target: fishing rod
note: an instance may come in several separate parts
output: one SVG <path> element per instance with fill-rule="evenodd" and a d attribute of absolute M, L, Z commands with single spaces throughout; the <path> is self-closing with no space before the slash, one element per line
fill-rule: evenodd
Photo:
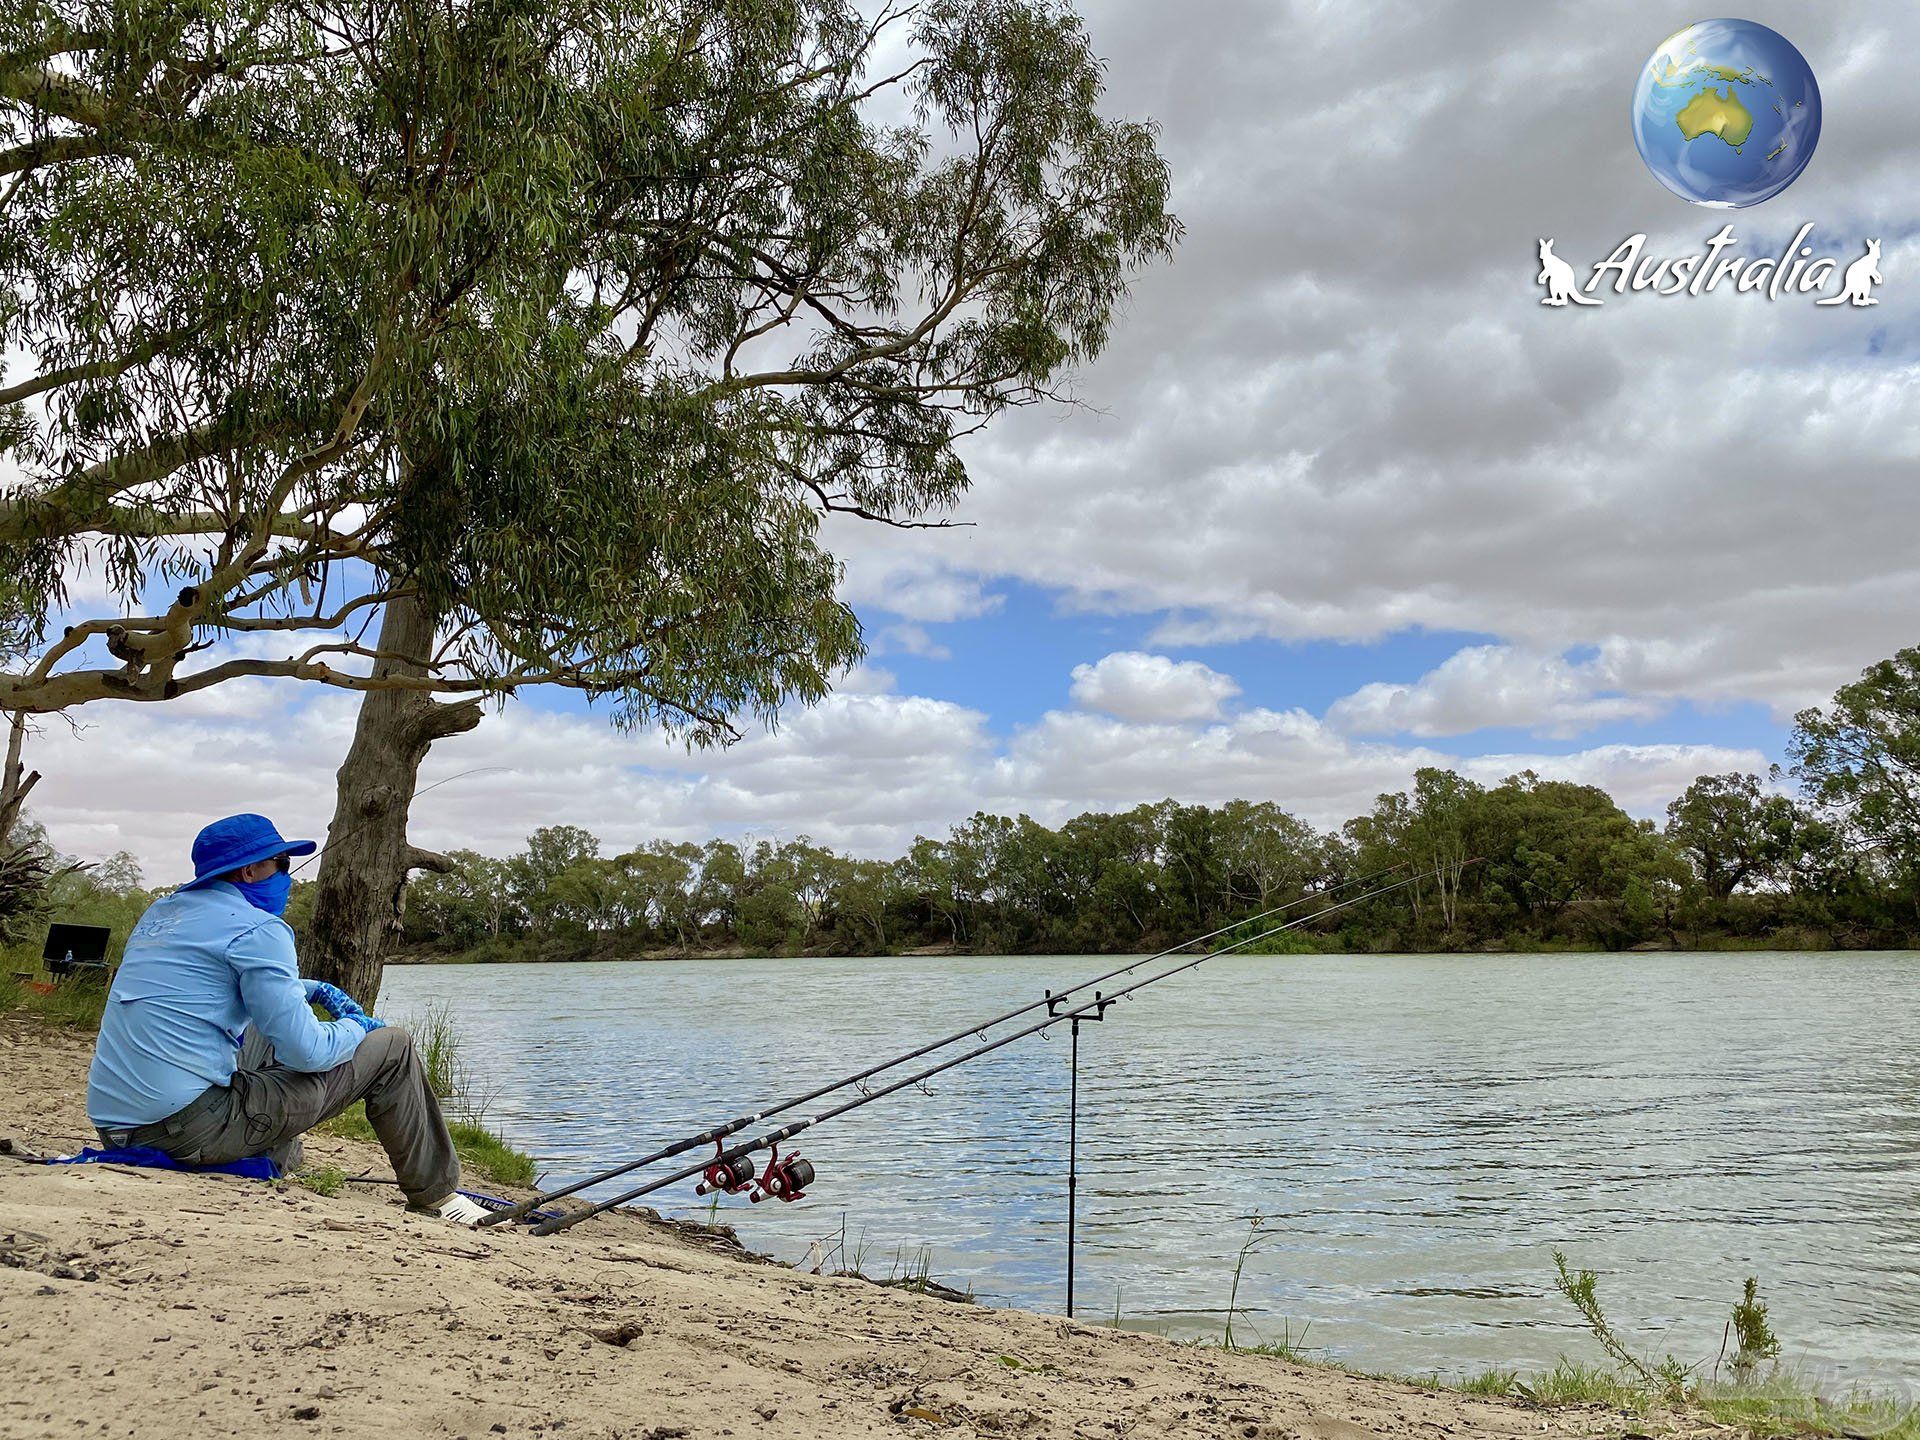
<path fill-rule="evenodd" d="M 1353 885 L 1369 883 L 1404 867 L 1405 861 L 1356 877 L 1351 877 L 1237 921 L 1056 992 L 1047 991 L 1046 998 L 1017 1007 L 989 1020 L 979 1022 L 762 1110 L 738 1116 L 719 1125 L 672 1142 L 651 1153 L 536 1196 L 478 1222 L 483 1226 L 523 1219 L 539 1206 L 709 1144 L 715 1144 L 750 1126 L 872 1078 L 884 1072 L 975 1035 L 984 1039 L 986 1030 L 1044 1007 L 1050 1009 L 1069 995 L 1109 981 L 1245 925 L 1252 924 Z"/>
<path fill-rule="evenodd" d="M 1143 989 L 1315 919 L 1413 885 L 1439 872 L 1422 872 L 1192 958 L 1179 965 L 1142 978 L 1108 995 L 1096 991 L 1094 998 L 1067 1009 L 1057 1008 L 1063 996 L 1047 996 L 1048 1015 L 1034 1024 L 982 1045 L 809 1117 L 805 1117 L 726 1148 L 717 1139 L 715 1156 L 576 1212 L 545 1220 L 531 1227 L 534 1235 L 553 1235 L 594 1216 L 695 1176 L 705 1176 L 698 1193 L 737 1193 L 758 1185 L 750 1199 L 799 1199 L 814 1176 L 813 1165 L 796 1155 L 780 1158 L 778 1145 L 809 1129 L 935 1077 L 1065 1021 L 1102 1017 L 1107 1007 Z M 753 1166 L 744 1163 L 756 1150 L 770 1150 L 767 1167 L 757 1181 L 750 1178 Z M 511 1211 L 501 1211 L 500 1219 L 509 1218 Z"/>

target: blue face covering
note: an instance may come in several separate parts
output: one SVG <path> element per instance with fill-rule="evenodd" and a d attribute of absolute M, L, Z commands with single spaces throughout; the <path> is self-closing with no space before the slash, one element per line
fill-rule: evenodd
<path fill-rule="evenodd" d="M 286 871 L 276 871 L 264 879 L 256 882 L 235 881 L 236 886 L 251 905 L 275 916 L 282 916 L 287 906 L 292 883 L 291 874 Z"/>

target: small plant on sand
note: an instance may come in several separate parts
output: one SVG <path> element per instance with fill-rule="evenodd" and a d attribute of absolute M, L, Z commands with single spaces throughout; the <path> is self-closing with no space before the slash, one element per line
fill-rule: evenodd
<path fill-rule="evenodd" d="M 1823 1395 L 1814 1383 L 1774 1365 L 1762 1373 L 1762 1363 L 1776 1361 L 1782 1347 L 1753 1278 L 1747 1278 L 1726 1329 L 1723 1347 L 1734 1345 L 1732 1385 L 1718 1385 L 1696 1378 L 1696 1370 L 1670 1355 L 1655 1363 L 1638 1357 L 1606 1316 L 1600 1302 L 1594 1272 L 1575 1269 L 1555 1251 L 1556 1289 L 1577 1309 L 1608 1358 L 1608 1364 L 1585 1364 L 1563 1359 L 1547 1372 L 1525 1375 L 1510 1369 L 1492 1369 L 1459 1381 L 1452 1388 L 1465 1393 L 1516 1399 L 1543 1409 L 1593 1405 L 1635 1416 L 1681 1408 L 1719 1427 L 1763 1440 L 1816 1436 L 1863 1440 L 1920 1440 L 1920 1408 L 1907 1398 L 1858 1390 L 1838 1396 Z M 1239 1353 L 1263 1355 L 1431 1389 L 1440 1383 L 1437 1376 L 1369 1374 L 1307 1349 L 1305 1329 L 1297 1339 L 1287 1332 L 1278 1342 L 1234 1347 Z M 1257 1236 L 1250 1234 L 1240 1262 L 1252 1253 Z M 1237 1310 L 1237 1287 L 1229 1302 L 1230 1315 Z"/>
<path fill-rule="evenodd" d="M 289 1177 L 293 1183 L 325 1198 L 337 1195 L 348 1179 L 347 1172 L 336 1164 L 308 1166 Z"/>
<path fill-rule="evenodd" d="M 998 1363 L 1010 1370 L 1019 1373 L 1042 1374 L 1058 1374 L 1058 1367 L 1050 1362 L 1032 1362 L 1019 1355 L 1008 1353 L 1003 1353 L 996 1356 Z"/>
<path fill-rule="evenodd" d="M 1238 1253 L 1231 1282 L 1222 1347 L 1226 1349 L 1235 1349 L 1234 1330 L 1238 1309 L 1237 1298 L 1246 1263 L 1267 1234 L 1262 1228 L 1265 1217 L 1257 1211 L 1250 1217 L 1247 1235 Z"/>
<path fill-rule="evenodd" d="M 1531 1404 L 1546 1408 L 1586 1405 L 1597 1405 L 1616 1410 L 1639 1413 L 1660 1399 L 1659 1393 L 1651 1389 L 1634 1376 L 1624 1374 L 1610 1366 L 1580 1364 L 1562 1359 L 1549 1371 L 1513 1381 L 1508 1393 Z"/>
<path fill-rule="evenodd" d="M 1745 1280 L 1742 1299 L 1735 1304 L 1728 1328 L 1738 1348 L 1729 1363 L 1736 1386 L 1744 1386 L 1751 1382 L 1761 1362 L 1777 1359 L 1781 1349 L 1780 1341 L 1769 1326 L 1767 1306 L 1757 1299 L 1757 1277 L 1750 1277 Z"/>
<path fill-rule="evenodd" d="M 1593 1271 L 1571 1269 L 1563 1252 L 1555 1249 L 1553 1256 L 1556 1269 L 1556 1288 L 1579 1312 L 1596 1340 L 1619 1369 L 1632 1373 L 1644 1384 L 1660 1392 L 1674 1404 L 1686 1401 L 1692 1369 L 1671 1355 L 1651 1365 L 1633 1354 L 1607 1320 L 1597 1296 L 1597 1277 Z"/>
<path fill-rule="evenodd" d="M 917 1292 L 924 1292 L 930 1284 L 933 1259 L 931 1246 L 921 1245 L 909 1258 L 903 1246 L 898 1246 L 885 1284 Z"/>
<path fill-rule="evenodd" d="M 959 1289 L 932 1278 L 933 1252 L 931 1245 L 920 1245 L 910 1253 L 904 1244 L 897 1245 L 887 1276 L 865 1270 L 864 1264 L 869 1248 L 864 1227 L 853 1249 L 849 1251 L 847 1216 L 843 1213 L 837 1237 L 831 1234 L 813 1242 L 808 1258 L 800 1267 L 814 1273 L 861 1280 L 874 1285 L 907 1290 L 960 1303 L 972 1303 L 975 1298 L 972 1288 Z"/>
<path fill-rule="evenodd" d="M 1519 1380 L 1518 1371 L 1503 1369 L 1491 1369 L 1462 1381 L 1458 1388 L 1464 1393 L 1494 1397 L 1504 1397 L 1514 1394 Z"/>
<path fill-rule="evenodd" d="M 1737 1346 L 1730 1364 L 1735 1383 L 1722 1387 L 1695 1378 L 1695 1369 L 1670 1356 L 1652 1365 L 1633 1355 L 1601 1311 L 1593 1272 L 1572 1270 L 1561 1253 L 1555 1252 L 1558 1289 L 1576 1306 L 1613 1364 L 1612 1368 L 1580 1366 L 1564 1360 L 1552 1371 L 1512 1385 L 1514 1395 L 1544 1406 L 1596 1403 L 1636 1413 L 1658 1406 L 1684 1406 L 1756 1436 L 1839 1435 L 1861 1440 L 1920 1440 L 1920 1422 L 1912 1403 L 1859 1391 L 1839 1397 L 1825 1396 L 1803 1379 L 1774 1368 L 1761 1377 L 1761 1364 L 1778 1359 L 1782 1344 L 1771 1327 L 1766 1305 L 1758 1299 L 1758 1278 L 1747 1278 L 1722 1341 Z"/>
<path fill-rule="evenodd" d="M 1281 1317 L 1281 1336 L 1275 1341 L 1257 1333 L 1255 1344 L 1247 1345 L 1236 1340 L 1236 1326 L 1242 1324 L 1254 1329 L 1251 1321 L 1243 1316 L 1238 1297 L 1248 1261 L 1274 1232 L 1267 1225 L 1267 1216 L 1257 1211 L 1248 1220 L 1248 1231 L 1237 1255 L 1230 1285 L 1224 1332 L 1219 1343 L 1222 1349 L 1264 1356 L 1302 1365 L 1326 1365 L 1326 1356 L 1309 1351 L 1305 1342 L 1312 1328 L 1309 1320 L 1296 1337 L 1292 1330 L 1290 1317 Z"/>
<path fill-rule="evenodd" d="M 842 1211 L 837 1235 L 831 1233 L 815 1243 L 819 1250 L 819 1273 L 851 1278 L 872 1279 L 865 1273 L 865 1261 L 870 1249 L 866 1229 L 862 1227 L 859 1237 L 849 1245 L 848 1214 Z M 825 1243 L 829 1240 L 833 1242 L 830 1246 Z"/>
<path fill-rule="evenodd" d="M 1292 1332 L 1290 1318 L 1282 1317 L 1281 1332 L 1278 1340 L 1264 1340 L 1252 1346 L 1235 1346 L 1239 1353 L 1262 1355 L 1299 1365 L 1327 1366 L 1331 1364 L 1324 1350 L 1308 1347 L 1306 1341 L 1313 1325 L 1310 1321 L 1305 1323 L 1297 1337 Z"/>

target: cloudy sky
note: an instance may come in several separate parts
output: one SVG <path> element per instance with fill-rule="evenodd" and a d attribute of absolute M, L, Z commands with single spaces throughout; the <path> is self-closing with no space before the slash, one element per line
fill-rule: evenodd
<path fill-rule="evenodd" d="M 435 753 L 414 816 L 417 843 L 505 852 L 541 823 L 584 823 L 617 849 L 652 838 L 801 834 L 864 853 L 890 853 L 983 807 L 1045 819 L 1154 799 L 1273 798 L 1320 825 L 1338 822 L 1429 763 L 1494 780 L 1521 767 L 1606 785 L 1633 812 L 1654 815 L 1692 775 L 1778 760 L 1792 713 L 1920 635 L 1920 403 L 1920 90 L 1911 83 L 1920 12 L 1908 4 L 1751 2 L 1741 13 L 1785 33 L 1811 61 L 1825 97 L 1824 134 L 1808 171 L 1781 198 L 1731 216 L 1687 205 L 1654 182 L 1634 151 L 1627 112 L 1638 70 L 1659 41 L 1696 16 L 1669 4 L 1468 0 L 1445 3 L 1115 0 L 1086 6 L 1116 112 L 1158 120 L 1187 236 L 1174 263 L 1142 277 L 1108 355 L 1077 378 L 1080 410 L 1015 415 L 970 446 L 969 528 L 911 535 L 850 525 L 833 532 L 873 653 L 831 700 L 721 754 L 692 755 L 547 700 L 518 703 Z M 76 731 L 52 722 L 34 746 L 40 814 L 70 851 L 134 850 L 155 882 L 180 879 L 192 830 L 233 808 L 263 809 L 299 834 L 324 828 L 352 700 L 257 684 L 162 707 L 89 707 Z M 1730 219 L 1742 252 L 1776 252 L 1808 221 L 1819 252 L 1853 259 L 1869 235 L 1884 241 L 1882 305 L 1816 309 L 1806 298 L 1613 296 L 1603 309 L 1546 309 L 1534 279 L 1541 236 L 1582 271 L 1638 231 L 1657 255 L 1688 255 Z"/>

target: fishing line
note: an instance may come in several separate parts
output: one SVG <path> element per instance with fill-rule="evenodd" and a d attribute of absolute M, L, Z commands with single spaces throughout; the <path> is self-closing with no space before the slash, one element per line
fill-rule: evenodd
<path fill-rule="evenodd" d="M 865 1089 L 864 1082 L 888 1070 L 975 1035 L 983 1039 L 985 1030 L 1042 1008 L 1053 1009 L 1069 995 L 1120 977 L 1198 944 L 1356 885 L 1366 884 L 1405 867 L 1403 861 L 1360 876 L 1351 877 L 1241 919 L 1086 980 L 1058 992 L 1047 991 L 1043 999 L 1025 1004 L 987 1021 L 977 1023 L 762 1110 L 736 1117 L 722 1124 L 675 1141 L 651 1153 L 526 1200 L 512 1210 L 482 1221 L 483 1226 L 521 1218 L 538 1206 L 711 1143 L 716 1143 L 748 1127 L 853 1085 Z"/>
<path fill-rule="evenodd" d="M 762 1184 L 774 1180 L 779 1188 L 766 1188 L 754 1198 L 798 1198 L 798 1186 L 789 1187 L 796 1178 L 803 1184 L 812 1180 L 812 1166 L 803 1161 L 804 1179 L 796 1172 L 792 1156 L 783 1172 L 777 1146 L 802 1132 L 913 1086 L 1066 1021 L 1103 1014 L 1106 1008 L 1142 989 L 1326 915 L 1393 892 L 1441 873 L 1438 867 L 1374 889 L 1140 979 L 1108 996 L 1096 991 L 1093 999 L 1067 1009 L 1055 1009 L 1041 1021 L 809 1117 L 805 1117 L 730 1147 L 718 1148 L 714 1157 L 578 1211 L 533 1225 L 532 1234 L 552 1235 L 599 1214 L 698 1175 L 713 1177 L 737 1174 L 738 1163 L 756 1151 L 767 1149 L 772 1154 Z M 513 1211 L 498 1212 L 499 1219 L 513 1218 Z M 1042 1003 L 1058 1003 L 1059 996 Z"/>
<path fill-rule="evenodd" d="M 348 829 L 338 836 L 333 836 L 329 826 L 329 839 L 313 855 L 303 858 L 299 864 L 292 867 L 290 873 L 296 874 L 321 858 L 335 845 L 375 823 L 372 818 Z M 447 777 L 433 784 L 416 790 L 409 799 L 409 806 L 420 797 L 453 781 L 485 773 L 511 773 L 508 767 L 477 767 Z"/>

